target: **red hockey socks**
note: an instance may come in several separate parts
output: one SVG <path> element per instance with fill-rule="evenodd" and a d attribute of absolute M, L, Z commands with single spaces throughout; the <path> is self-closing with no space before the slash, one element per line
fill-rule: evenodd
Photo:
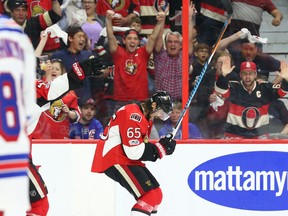
<path fill-rule="evenodd" d="M 31 204 L 31 210 L 27 212 L 27 215 L 25 216 L 36 215 L 46 216 L 48 212 L 49 208 L 49 204 L 47 196 L 45 196 L 45 197 L 36 202 Z"/>
<path fill-rule="evenodd" d="M 153 211 L 153 214 L 158 212 L 157 211 L 158 207 L 162 200 L 162 192 L 160 188 L 159 187 L 155 189 L 149 191 L 138 199 L 136 204 L 133 207 L 131 212 L 131 216 L 150 216 Z"/>

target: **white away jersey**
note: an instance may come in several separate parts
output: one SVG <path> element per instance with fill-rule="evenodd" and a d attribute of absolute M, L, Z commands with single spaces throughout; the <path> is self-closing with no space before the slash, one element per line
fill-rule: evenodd
<path fill-rule="evenodd" d="M 26 175 L 27 158 L 29 154 L 30 144 L 26 131 L 28 121 L 33 113 L 32 105 L 36 103 L 35 79 L 36 77 L 36 60 L 33 47 L 28 37 L 24 34 L 19 26 L 12 20 L 4 16 L 0 16 L 0 87 L 1 85 L 0 98 L 0 179 L 5 178 Z"/>

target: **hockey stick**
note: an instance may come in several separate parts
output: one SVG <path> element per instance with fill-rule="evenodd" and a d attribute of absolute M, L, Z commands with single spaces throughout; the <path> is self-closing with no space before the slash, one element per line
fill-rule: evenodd
<path fill-rule="evenodd" d="M 185 114 L 187 111 L 198 88 L 213 57 L 228 26 L 233 13 L 233 12 L 230 0 L 221 0 L 222 3 L 226 10 L 228 14 L 227 20 L 225 22 L 218 37 L 210 55 L 210 56 L 207 61 L 206 61 L 200 74 L 198 79 L 196 80 L 196 84 L 190 93 L 190 95 L 186 104 L 180 115 L 180 116 L 173 130 L 172 134 L 172 138 L 174 138 L 176 134 L 179 129 L 182 122 Z"/>

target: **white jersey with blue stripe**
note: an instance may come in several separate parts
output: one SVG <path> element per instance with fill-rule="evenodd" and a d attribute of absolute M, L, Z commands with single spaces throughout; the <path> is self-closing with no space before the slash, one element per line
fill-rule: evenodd
<path fill-rule="evenodd" d="M 32 107 L 36 100 L 35 80 L 36 74 L 36 60 L 33 47 L 29 39 L 19 26 L 11 19 L 4 16 L 0 16 L 0 87 L 1 85 L 0 98 L 0 178 L 16 177 L 17 176 L 26 175 L 27 162 L 30 149 L 30 143 L 26 131 L 28 120 L 32 116 L 33 112 Z"/>

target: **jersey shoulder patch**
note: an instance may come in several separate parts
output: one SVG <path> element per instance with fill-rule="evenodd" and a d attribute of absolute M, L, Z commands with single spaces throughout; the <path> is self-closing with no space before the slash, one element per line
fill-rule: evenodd
<path fill-rule="evenodd" d="M 141 122 L 142 118 L 142 116 L 137 113 L 132 113 L 131 112 L 130 117 L 129 119 L 137 122 Z"/>

